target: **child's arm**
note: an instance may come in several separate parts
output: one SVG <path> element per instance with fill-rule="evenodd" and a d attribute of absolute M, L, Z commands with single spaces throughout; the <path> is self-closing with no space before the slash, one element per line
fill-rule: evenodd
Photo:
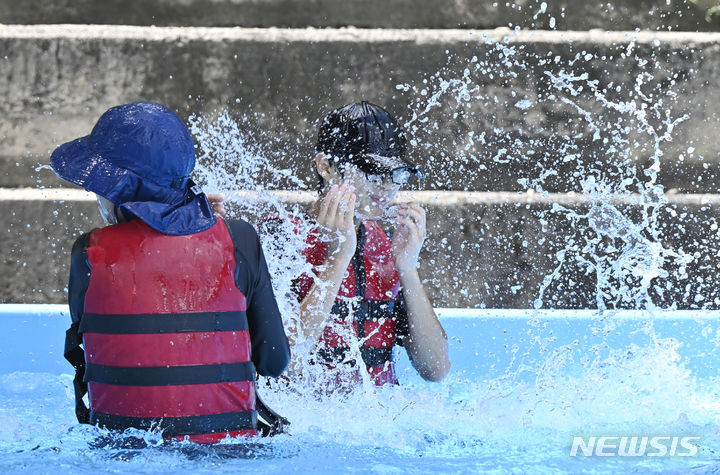
<path fill-rule="evenodd" d="M 426 294 L 418 273 L 417 264 L 420 251 L 426 235 L 426 218 L 424 209 L 418 205 L 410 203 L 401 205 L 396 222 L 396 227 L 392 242 L 392 249 L 396 266 L 403 289 L 408 325 L 408 334 L 404 344 L 413 365 L 424 379 L 432 381 L 439 381 L 449 372 L 451 364 L 449 359 L 447 337 L 438 319 Z"/>
<path fill-rule="evenodd" d="M 300 318 L 304 338 L 313 341 L 319 339 L 324 329 L 357 246 L 356 228 L 354 222 L 356 199 L 353 186 L 343 185 L 339 187 L 334 185 L 328 193 L 320 202 L 317 221 L 323 234 L 327 249 L 327 256 L 318 274 L 313 280 L 312 286 L 303 297 L 300 306 Z"/>
<path fill-rule="evenodd" d="M 71 251 L 71 258 L 70 273 L 68 287 L 68 301 L 73 324 L 79 324 L 84 310 L 85 295 L 89 284 L 90 274 L 90 268 L 87 256 L 87 248 L 89 244 L 89 239 L 90 233 L 85 233 L 76 240 Z"/>
<path fill-rule="evenodd" d="M 87 392 L 87 383 L 83 381 L 85 370 L 85 356 L 82 347 L 82 337 L 78 332 L 78 328 L 83 315 L 85 296 L 90 281 L 90 268 L 87 258 L 87 249 L 89 242 L 89 233 L 80 236 L 73 245 L 71 256 L 70 276 L 68 287 L 68 300 L 72 323 L 66 334 L 64 356 L 69 363 L 75 368 L 74 388 L 76 403 L 75 413 L 79 423 L 89 423 L 89 410 L 82 399 Z"/>
<path fill-rule="evenodd" d="M 226 221 L 235 245 L 236 265 L 236 286 L 245 294 L 247 301 L 247 316 L 252 345 L 252 359 L 258 373 L 264 376 L 277 377 L 284 371 L 290 360 L 290 351 L 281 316 L 274 294 L 268 269 L 257 233 L 252 226 L 241 220 Z"/>

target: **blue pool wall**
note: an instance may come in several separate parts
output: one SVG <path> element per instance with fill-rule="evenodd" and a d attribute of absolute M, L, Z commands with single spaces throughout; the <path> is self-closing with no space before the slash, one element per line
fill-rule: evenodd
<path fill-rule="evenodd" d="M 604 352 L 623 350 L 631 351 L 634 345 L 645 347 L 669 338 L 678 343 L 679 364 L 683 364 L 694 377 L 712 377 L 718 375 L 717 349 L 720 338 L 720 311 L 659 311 L 652 315 L 641 311 L 599 312 L 591 310 L 552 310 L 436 309 L 447 334 L 454 377 L 476 380 L 488 380 L 505 376 L 510 373 L 517 379 L 532 380 L 537 374 L 532 370 L 558 350 L 573 353 L 572 363 L 565 368 L 571 373 L 582 370 L 582 362 Z M 71 373 L 72 369 L 63 357 L 64 336 L 71 320 L 65 305 L 46 305 L 0 304 L 0 375 L 19 371 L 57 374 Z M 399 348 L 396 355 L 401 380 L 419 380 L 412 369 L 405 352 Z"/>

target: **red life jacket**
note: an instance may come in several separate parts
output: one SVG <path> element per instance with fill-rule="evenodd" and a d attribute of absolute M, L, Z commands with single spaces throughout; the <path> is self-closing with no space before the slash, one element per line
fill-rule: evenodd
<path fill-rule="evenodd" d="M 251 345 L 246 314 L 246 297 L 235 285 L 236 266 L 233 241 L 224 222 L 220 220 L 211 228 L 200 233 L 180 236 L 170 236 L 157 232 L 138 219 L 129 222 L 96 230 L 91 233 L 87 254 L 91 271 L 80 329 L 83 335 L 90 408 L 90 423 L 118 430 L 133 427 L 143 429 L 160 428 L 166 438 L 185 438 L 201 443 L 213 443 L 227 436 L 255 435 L 257 423 L 255 408 L 255 370 L 251 360 Z"/>
<path fill-rule="evenodd" d="M 398 323 L 393 316 L 393 309 L 399 298 L 401 286 L 391 251 L 391 241 L 379 225 L 373 221 L 362 221 L 358 243 L 358 249 L 348 268 L 347 274 L 342 283 L 332 313 L 335 318 L 324 330 L 320 339 L 318 355 L 329 367 L 334 367 L 333 362 L 345 360 L 350 350 L 350 344 L 345 337 L 350 331 L 361 341 L 360 354 L 375 385 L 398 384 L 392 352 L 397 340 Z M 315 266 L 323 265 L 327 257 L 327 249 L 315 229 L 307 238 L 307 246 L 304 252 L 307 261 Z M 303 275 L 295 284 L 299 299 L 303 299 L 313 284 L 313 278 Z M 362 297 L 357 303 L 347 300 L 354 297 Z M 349 318 L 351 310 L 354 314 Z"/>

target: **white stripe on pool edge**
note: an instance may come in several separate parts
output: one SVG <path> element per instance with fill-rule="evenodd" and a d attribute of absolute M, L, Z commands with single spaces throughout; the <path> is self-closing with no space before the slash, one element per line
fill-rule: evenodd
<path fill-rule="evenodd" d="M 435 311 L 440 319 L 498 319 L 526 320 L 537 318 L 541 320 L 554 319 L 567 319 L 588 320 L 597 319 L 605 317 L 623 320 L 634 320 L 647 319 L 651 313 L 646 311 L 632 310 L 605 311 L 601 312 L 591 309 L 575 310 L 553 309 L 484 309 L 462 308 L 436 308 Z M 13 314 L 68 313 L 68 306 L 63 304 L 0 304 L 0 316 Z M 661 320 L 720 320 L 720 310 L 658 310 L 653 314 L 655 318 Z"/>
<path fill-rule="evenodd" d="M 641 204 L 640 195 L 634 194 L 605 196 L 574 193 L 552 193 L 540 194 L 531 190 L 524 192 L 488 192 L 466 191 L 400 191 L 396 202 L 415 201 L 426 205 L 445 206 L 452 206 L 464 204 L 490 204 L 494 203 L 527 204 L 539 203 L 568 205 L 576 203 L 586 203 L 594 200 L 619 204 Z M 95 195 L 84 190 L 73 188 L 0 188 L 0 201 L 95 201 Z M 665 195 L 670 205 L 703 205 L 720 206 L 720 194 L 682 194 L 669 193 Z M 265 192 L 283 201 L 308 203 L 316 198 L 316 192 L 293 190 L 273 190 Z M 244 190 L 238 190 L 226 193 L 245 200 L 264 200 L 263 192 Z"/>

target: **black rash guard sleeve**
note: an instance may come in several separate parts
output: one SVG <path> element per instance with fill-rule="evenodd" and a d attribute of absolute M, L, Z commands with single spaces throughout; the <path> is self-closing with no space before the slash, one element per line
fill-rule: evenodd
<path fill-rule="evenodd" d="M 239 290 L 244 293 L 247 299 L 247 316 L 252 345 L 252 359 L 258 373 L 264 376 L 278 377 L 285 369 L 290 362 L 290 351 L 282 320 L 274 294 L 269 273 L 257 232 L 250 224 L 242 220 L 228 220 L 226 222 L 235 246 L 236 268 L 236 284 Z"/>
<path fill-rule="evenodd" d="M 87 384 L 84 380 L 85 370 L 85 356 L 82 347 L 82 337 L 78 331 L 80 322 L 83 318 L 85 298 L 90 279 L 90 266 L 87 257 L 87 248 L 89 244 L 89 233 L 80 236 L 74 244 L 71 253 L 71 261 L 68 288 L 68 301 L 72 322 L 70 328 L 66 331 L 65 338 L 64 357 L 75 369 L 75 376 L 73 380 L 73 385 L 75 396 L 75 411 L 78 422 L 88 424 L 90 413 L 83 399 L 87 392 Z"/>
<path fill-rule="evenodd" d="M 89 285 L 90 277 L 90 267 L 87 255 L 90 233 L 85 233 L 76 240 L 71 251 L 71 257 L 70 274 L 68 288 L 68 302 L 73 325 L 78 325 L 83 315 L 85 296 Z"/>

